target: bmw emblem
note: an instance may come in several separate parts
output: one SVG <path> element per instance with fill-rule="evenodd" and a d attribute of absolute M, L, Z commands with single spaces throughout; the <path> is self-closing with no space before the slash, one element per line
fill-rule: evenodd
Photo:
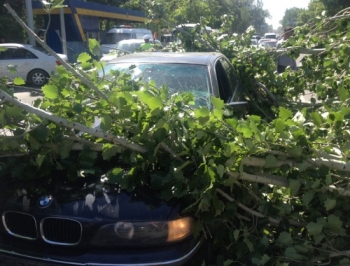
<path fill-rule="evenodd" d="M 40 197 L 38 201 L 38 203 L 37 203 L 40 208 L 46 208 L 50 206 L 53 200 L 52 196 L 46 195 L 41 197 Z"/>

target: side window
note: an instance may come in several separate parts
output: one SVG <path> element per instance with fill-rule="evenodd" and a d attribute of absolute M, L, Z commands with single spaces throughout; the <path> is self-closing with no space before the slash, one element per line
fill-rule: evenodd
<path fill-rule="evenodd" d="M 13 59 L 33 59 L 37 58 L 37 56 L 31 52 L 25 49 L 21 48 L 8 48 L 7 50 L 3 51 L 0 52 L 0 60 Z"/>
<path fill-rule="evenodd" d="M 12 49 L 12 59 L 26 59 L 26 50 L 24 49 L 18 48 L 20 49 Z"/>
<path fill-rule="evenodd" d="M 224 102 L 237 101 L 241 100 L 241 94 L 239 90 L 238 81 L 238 80 L 233 67 L 227 60 L 226 58 L 220 58 L 216 63 L 215 68 L 218 80 L 219 86 L 220 97 Z"/>
<path fill-rule="evenodd" d="M 11 54 L 11 49 L 6 49 L 8 50 L 2 51 L 0 53 L 0 60 L 4 60 L 13 58 L 12 57 Z"/>
<path fill-rule="evenodd" d="M 223 65 L 220 59 L 216 61 L 215 68 L 219 87 L 220 99 L 224 101 L 226 103 L 230 101 L 232 97 L 233 93 L 231 88 L 229 80 L 226 73 Z"/>

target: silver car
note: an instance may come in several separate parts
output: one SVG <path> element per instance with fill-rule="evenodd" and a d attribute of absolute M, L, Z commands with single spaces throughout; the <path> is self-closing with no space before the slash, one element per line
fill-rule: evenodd
<path fill-rule="evenodd" d="M 235 105 L 243 100 L 242 95 L 235 71 L 231 63 L 223 54 L 214 52 L 175 53 L 159 52 L 144 52 L 131 54 L 120 57 L 107 61 L 104 71 L 104 73 L 108 73 L 112 70 L 116 70 L 131 74 L 132 79 L 136 80 L 140 79 L 145 82 L 152 80 L 156 82 L 157 87 L 166 85 L 171 94 L 185 92 L 190 92 L 194 94 L 196 99 L 196 105 L 205 106 L 209 108 L 211 104 L 210 97 L 214 96 L 221 99 L 227 104 Z M 109 78 L 107 74 L 105 78 Z"/>

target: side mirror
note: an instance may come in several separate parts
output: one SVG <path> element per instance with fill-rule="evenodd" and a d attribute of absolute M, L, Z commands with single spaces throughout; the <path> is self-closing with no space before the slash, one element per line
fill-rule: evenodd
<path fill-rule="evenodd" d="M 228 118 L 229 117 L 240 117 L 244 115 L 248 112 L 248 102 L 243 102 L 231 102 L 226 104 L 224 112 L 224 116 Z"/>

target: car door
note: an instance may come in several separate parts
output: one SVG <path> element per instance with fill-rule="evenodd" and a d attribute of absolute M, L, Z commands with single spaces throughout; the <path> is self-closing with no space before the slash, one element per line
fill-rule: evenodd
<path fill-rule="evenodd" d="M 2 77 L 6 76 L 7 70 L 6 71 L 7 66 L 5 62 L 6 59 L 10 58 L 10 53 L 8 49 L 7 50 L 1 51 L 0 52 L 0 77 Z"/>
<path fill-rule="evenodd" d="M 26 49 L 21 47 L 10 47 L 5 51 L 1 53 L 3 53 L 0 59 L 1 68 L 1 72 L 2 76 L 6 76 L 13 80 L 16 77 L 20 77 L 26 80 L 28 74 L 33 67 L 37 59 L 35 55 Z M 16 65 L 16 72 L 10 71 L 8 65 Z"/>
<path fill-rule="evenodd" d="M 234 69 L 232 65 L 228 60 L 227 58 L 223 57 L 219 57 L 215 64 L 215 70 L 218 82 L 220 99 L 221 99 L 226 103 L 228 103 L 232 101 L 239 101 L 242 99 L 242 95 L 240 90 L 239 87 L 238 79 Z"/>

